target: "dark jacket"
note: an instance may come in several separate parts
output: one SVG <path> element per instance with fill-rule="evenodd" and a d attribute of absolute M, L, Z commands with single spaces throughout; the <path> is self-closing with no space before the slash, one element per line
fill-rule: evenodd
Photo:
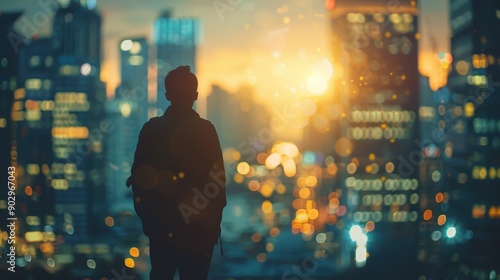
<path fill-rule="evenodd" d="M 211 122 L 203 119 L 192 109 L 186 109 L 170 106 L 163 116 L 154 118 L 145 123 L 140 133 L 130 177 L 126 185 L 132 185 L 134 196 L 134 207 L 143 224 L 144 233 L 148 236 L 159 235 L 172 238 L 184 246 L 190 244 L 195 246 L 203 244 L 215 244 L 220 234 L 220 225 L 222 217 L 222 211 L 226 203 L 225 186 L 226 182 L 220 143 L 215 129 Z"/>

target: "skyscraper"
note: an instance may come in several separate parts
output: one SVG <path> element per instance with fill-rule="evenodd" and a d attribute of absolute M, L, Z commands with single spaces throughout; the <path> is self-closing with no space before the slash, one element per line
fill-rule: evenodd
<path fill-rule="evenodd" d="M 10 40 L 0 40 L 0 168 L 5 171 L 1 173 L 0 178 L 3 182 L 8 182 L 8 176 L 7 169 L 11 164 L 11 158 L 17 159 L 17 148 L 13 144 L 12 132 L 13 132 L 11 111 L 13 106 L 14 94 L 14 90 L 17 88 L 18 54 Z M 10 39 L 9 35 L 16 35 L 12 28 L 13 24 L 22 13 L 14 12 L 16 13 L 0 13 L 0 34 L 5 34 Z M 8 212 L 3 210 L 7 208 L 7 199 L 0 199 L 0 209 L 2 209 L 1 217 L 4 221 Z M 7 225 L 3 224 L 0 229 L 5 230 Z M 7 185 L 1 189 L 7 191 Z M 13 116 L 17 118 L 19 116 Z"/>
<path fill-rule="evenodd" d="M 449 265 L 453 268 L 454 276 L 474 279 L 475 275 L 489 275 L 490 279 L 496 279 L 500 266 L 500 256 L 497 249 L 500 245 L 500 191 L 497 186 L 500 181 L 500 114 L 498 109 L 500 104 L 500 28 L 500 2 L 491 0 L 481 1 L 450 1 L 451 53 L 453 59 L 452 70 L 449 80 L 449 86 L 452 92 L 452 99 L 455 106 L 446 112 L 449 117 L 447 123 L 449 137 L 446 142 L 445 158 L 450 199 L 450 205 L 447 217 L 448 233 L 447 249 L 452 253 L 449 259 Z"/>
<path fill-rule="evenodd" d="M 378 278 L 397 274 L 414 275 L 417 252 L 417 222 L 419 218 L 419 184 L 417 178 L 421 149 L 413 140 L 418 139 L 417 112 L 418 108 L 417 33 L 416 1 L 408 1 L 396 6 L 390 5 L 385 1 L 362 1 L 326 1 L 332 19 L 334 59 L 343 69 L 344 75 L 335 86 L 337 101 L 345 113 L 339 135 L 334 143 L 337 158 L 336 162 L 340 163 L 339 176 L 342 192 L 341 202 L 347 205 L 347 212 L 343 220 L 347 234 L 342 255 L 344 265 L 362 267 L 364 272 Z M 394 261 L 398 263 L 398 267 L 393 266 Z M 348 245 L 352 238 L 352 245 Z"/>
<path fill-rule="evenodd" d="M 156 107 L 159 112 L 163 112 L 169 104 L 165 97 L 164 78 L 168 72 L 174 69 L 180 65 L 187 65 L 191 67 L 191 72 L 196 73 L 196 51 L 199 40 L 199 21 L 194 18 L 176 18 L 171 16 L 170 11 L 164 11 L 153 24 L 152 31 L 152 35 L 153 41 L 156 51 L 157 79 L 157 102 Z"/>
<path fill-rule="evenodd" d="M 426 277 L 440 279 L 445 278 L 445 271 L 444 262 L 447 252 L 445 246 L 446 212 L 448 208 L 449 198 L 445 175 L 443 155 L 444 145 L 443 137 L 445 134 L 443 128 L 446 119 L 441 113 L 444 107 L 450 104 L 449 88 L 445 87 L 435 92 L 431 90 L 428 77 L 420 77 L 420 105 L 419 109 L 420 131 L 420 137 L 419 142 L 422 149 L 422 157 L 419 166 L 420 196 L 420 204 L 422 217 L 419 222 L 419 248 L 418 259 L 420 268 L 420 274 Z"/>
<path fill-rule="evenodd" d="M 141 124 L 148 120 L 148 73 L 149 47 L 145 38 L 126 38 L 120 42 L 120 64 L 121 84 L 116 93 L 116 97 L 126 99 L 137 104 L 137 111 L 135 111 L 135 116 Z"/>
<path fill-rule="evenodd" d="M 109 120 L 113 123 L 113 128 L 116 133 L 111 133 L 107 139 L 109 139 L 107 146 L 107 189 L 110 201 L 113 206 L 112 212 L 128 207 L 132 210 L 132 199 L 126 196 L 132 191 L 124 186 L 129 175 L 134 156 L 133 152 L 135 149 L 140 130 L 143 124 L 147 121 L 148 115 L 147 83 L 148 73 L 148 46 L 145 38 L 127 38 L 120 41 L 120 46 L 121 84 L 116 91 L 115 99 L 107 104 L 106 110 Z"/>
<path fill-rule="evenodd" d="M 52 112 L 54 105 L 53 85 L 54 77 L 53 67 L 54 63 L 53 49 L 49 38 L 35 39 L 29 44 L 20 48 L 19 63 L 19 80 L 20 88 L 16 90 L 16 97 L 14 103 L 13 113 L 20 116 L 15 123 L 18 149 L 18 189 L 17 200 L 19 205 L 23 205 L 23 210 L 18 213 L 20 226 L 19 236 L 25 237 L 28 244 L 38 248 L 42 244 L 46 242 L 50 243 L 55 241 L 54 229 L 55 225 L 54 206 L 54 194 L 50 183 L 51 178 L 50 169 L 52 165 Z M 46 253 L 50 253 L 52 246 L 46 243 L 42 247 Z"/>
<path fill-rule="evenodd" d="M 240 98 L 245 94 L 236 93 L 232 94 L 227 92 L 219 86 L 213 84 L 211 93 L 207 99 L 207 118 L 214 124 L 220 135 L 221 146 L 223 149 L 231 147 L 237 148 L 241 142 L 245 140 L 245 136 L 254 135 L 250 127 L 253 123 L 250 119 L 248 114 L 250 109 L 251 103 Z M 244 112 L 243 108 L 247 109 Z"/>
<path fill-rule="evenodd" d="M 70 56 L 85 60 L 94 65 L 100 65 L 101 59 L 101 18 L 96 9 L 96 0 L 67 0 L 65 1 L 60 1 L 60 8 L 54 17 L 53 24 L 53 28 L 52 43 L 54 48 L 60 56 Z"/>
<path fill-rule="evenodd" d="M 95 9 L 95 1 L 71 1 L 66 5 L 62 5 L 55 15 L 52 42 L 56 57 L 55 66 L 53 123 L 52 134 L 52 143 L 54 155 L 54 161 L 51 169 L 53 178 L 51 182 L 55 195 L 56 229 L 58 233 L 64 233 L 66 242 L 85 242 L 92 230 L 96 231 L 100 226 L 104 226 L 105 202 L 106 196 L 104 174 L 104 163 L 103 140 L 106 130 L 103 126 L 105 94 L 103 85 L 99 77 L 100 71 L 101 45 L 100 16 Z"/>

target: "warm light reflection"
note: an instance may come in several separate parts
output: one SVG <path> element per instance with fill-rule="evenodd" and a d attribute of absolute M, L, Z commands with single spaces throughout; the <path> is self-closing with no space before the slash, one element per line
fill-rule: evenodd
<path fill-rule="evenodd" d="M 135 264 L 135 261 L 131 258 L 126 258 L 124 262 L 125 266 L 129 268 L 134 268 Z"/>
<path fill-rule="evenodd" d="M 432 212 L 432 210 L 428 209 L 424 211 L 423 215 L 423 219 L 427 221 L 431 219 L 433 215 Z"/>
<path fill-rule="evenodd" d="M 139 255 L 140 253 L 138 248 L 136 247 L 132 247 L 131 249 L 130 247 L 129 254 L 133 257 L 139 257 Z"/>

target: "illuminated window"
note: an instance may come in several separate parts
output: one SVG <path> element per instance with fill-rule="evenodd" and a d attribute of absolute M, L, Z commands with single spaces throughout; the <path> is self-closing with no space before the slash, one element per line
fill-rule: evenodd
<path fill-rule="evenodd" d="M 88 136 L 88 128 L 86 127 L 54 127 L 52 130 L 52 136 L 55 138 L 60 138 L 79 139 L 86 139 Z"/>
<path fill-rule="evenodd" d="M 25 233 L 25 238 L 27 242 L 39 242 L 43 240 L 43 233 L 40 231 L 30 231 Z"/>
<path fill-rule="evenodd" d="M 39 165 L 35 164 L 28 164 L 26 168 L 28 174 L 31 175 L 38 175 L 40 171 L 40 169 Z"/>
<path fill-rule="evenodd" d="M 45 66 L 47 67 L 51 67 L 53 64 L 53 60 L 52 56 L 47 56 L 45 59 Z"/>
<path fill-rule="evenodd" d="M 141 48 L 141 43 L 137 41 L 134 41 L 130 49 L 130 53 L 133 54 L 137 54 L 141 51 L 142 47 Z"/>
<path fill-rule="evenodd" d="M 30 111 L 26 111 L 25 115 L 25 119 L 29 121 L 35 121 L 40 120 L 41 116 L 41 111 L 39 110 L 28 110 Z"/>
<path fill-rule="evenodd" d="M 492 218 L 500 218 L 500 206 L 496 207 L 497 206 L 491 206 L 488 212 L 489 217 Z"/>
<path fill-rule="evenodd" d="M 486 211 L 486 206 L 484 205 L 474 205 L 472 211 L 472 217 L 477 219 L 478 218 L 484 218 Z"/>
<path fill-rule="evenodd" d="M 488 80 L 486 76 L 484 75 L 469 75 L 467 79 L 469 85 L 478 86 L 485 86 L 488 84 Z"/>
<path fill-rule="evenodd" d="M 27 79 L 25 83 L 25 88 L 29 90 L 39 90 L 41 87 L 42 83 L 41 79 Z"/>
<path fill-rule="evenodd" d="M 38 216 L 27 216 L 26 219 L 27 224 L 31 226 L 36 226 L 40 225 L 40 220 Z"/>
<path fill-rule="evenodd" d="M 54 102 L 51 100 L 47 100 L 49 101 L 42 101 L 40 105 L 40 109 L 44 111 L 52 111 L 54 108 Z"/>
<path fill-rule="evenodd" d="M 424 211 L 423 215 L 423 219 L 427 221 L 431 219 L 433 215 L 432 212 L 432 210 L 428 209 Z"/>
<path fill-rule="evenodd" d="M 64 179 L 53 179 L 51 183 L 52 187 L 56 190 L 67 190 L 69 186 L 68 181 Z"/>
<path fill-rule="evenodd" d="M 137 66 L 142 65 L 143 63 L 143 57 L 139 55 L 132 55 L 134 56 L 130 56 L 128 61 L 130 65 Z"/>
<path fill-rule="evenodd" d="M 491 180 L 495 179 L 496 175 L 496 171 L 494 167 L 490 167 L 489 173 L 489 177 Z"/>
<path fill-rule="evenodd" d="M 75 76 L 79 74 L 80 74 L 80 67 L 72 65 L 62 65 L 59 69 L 59 71 L 60 75 L 65 76 Z"/>
<path fill-rule="evenodd" d="M 31 67 L 35 67 L 39 66 L 41 61 L 40 56 L 36 55 L 35 55 L 30 58 L 30 65 Z"/>
<path fill-rule="evenodd" d="M 464 109 L 465 115 L 466 117 L 470 117 L 474 116 L 475 110 L 475 106 L 472 102 L 468 102 L 464 105 Z"/>

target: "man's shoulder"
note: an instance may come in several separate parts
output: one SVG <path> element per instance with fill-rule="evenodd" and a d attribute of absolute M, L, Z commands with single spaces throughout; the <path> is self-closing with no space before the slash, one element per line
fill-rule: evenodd
<path fill-rule="evenodd" d="M 162 116 L 156 116 L 158 117 L 153 117 L 148 120 L 145 124 L 145 125 L 148 124 L 154 123 L 160 121 L 161 121 Z"/>
<path fill-rule="evenodd" d="M 211 122 L 208 120 L 201 117 L 196 117 L 198 118 L 193 118 L 194 121 L 198 122 L 203 125 L 209 126 L 213 126 L 212 122 Z"/>
<path fill-rule="evenodd" d="M 189 127 L 213 127 L 213 124 L 209 121 L 197 115 L 198 116 L 191 116 L 186 118 L 181 121 L 182 125 L 182 126 Z"/>
<path fill-rule="evenodd" d="M 145 124 L 144 122 L 143 129 L 145 128 L 148 128 L 153 127 L 161 123 L 161 117 L 152 117 L 154 118 L 150 118 Z"/>

